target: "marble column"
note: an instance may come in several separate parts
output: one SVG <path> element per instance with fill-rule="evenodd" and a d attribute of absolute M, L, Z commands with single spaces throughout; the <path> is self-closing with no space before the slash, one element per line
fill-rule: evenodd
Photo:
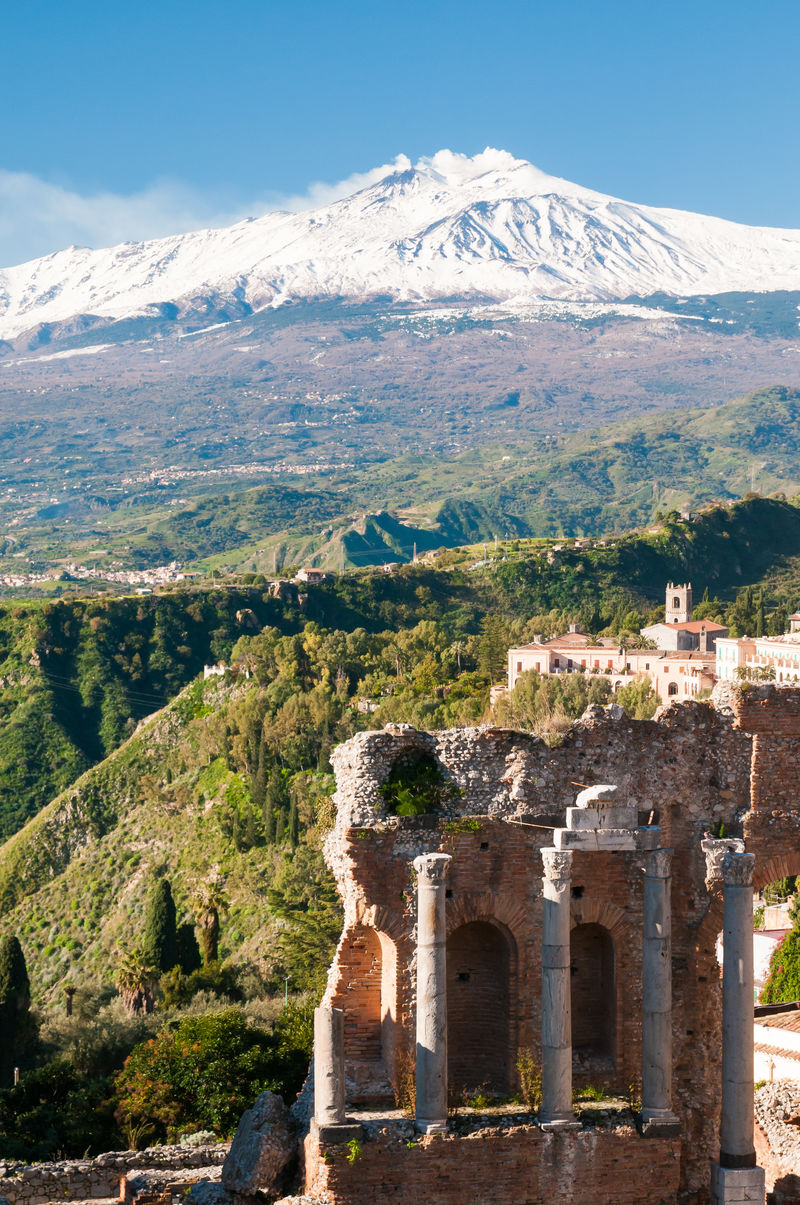
<path fill-rule="evenodd" d="M 345 1123 L 344 1010 L 319 1005 L 314 1012 L 314 1091 L 315 1119 L 319 1125 L 336 1125 Z"/>
<path fill-rule="evenodd" d="M 642 980 L 642 1103 L 641 1118 L 643 1134 L 653 1136 L 676 1132 L 679 1123 L 672 1109 L 672 992 L 671 937 L 671 849 L 660 848 L 645 854 L 644 870 Z"/>
<path fill-rule="evenodd" d="M 577 1127 L 572 1105 L 572 1050 L 570 962 L 570 892 L 572 852 L 546 847 L 541 851 L 544 869 L 543 881 L 542 946 L 542 1100 L 540 1118 L 543 1129 Z"/>
<path fill-rule="evenodd" d="M 417 934 L 416 1099 L 415 1123 L 417 1130 L 423 1133 L 445 1132 L 447 1128 L 447 1100 L 448 1080 L 447 1057 L 446 933 L 445 912 L 445 879 L 452 857 L 445 854 L 424 854 L 413 860 L 418 883 Z"/>
<path fill-rule="evenodd" d="M 361 1125 L 347 1121 L 345 1107 L 344 1010 L 320 1005 L 314 1013 L 314 1120 L 320 1140 L 338 1142 L 361 1136 Z"/>
<path fill-rule="evenodd" d="M 722 1055 L 722 1091 L 719 1163 L 712 1165 L 712 1202 L 717 1205 L 735 1201 L 764 1201 L 764 1171 L 756 1165 L 754 1142 L 754 1119 L 753 1086 L 754 1082 L 753 879 L 754 855 L 729 851 L 722 861 L 723 898 Z"/>

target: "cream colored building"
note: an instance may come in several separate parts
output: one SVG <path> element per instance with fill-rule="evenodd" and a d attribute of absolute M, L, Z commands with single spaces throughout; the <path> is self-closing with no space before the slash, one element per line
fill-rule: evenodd
<path fill-rule="evenodd" d="M 718 639 L 716 643 L 716 674 L 722 680 L 732 680 L 742 676 L 738 671 L 756 670 L 761 671 L 772 669 L 775 682 L 789 682 L 800 681 L 800 629 L 780 636 L 735 639 L 731 638 Z"/>
<path fill-rule="evenodd" d="M 714 685 L 715 655 L 696 651 L 676 651 L 621 648 L 612 638 L 602 638 L 595 643 L 585 634 L 573 630 L 565 635 L 546 640 L 540 637 L 530 644 L 509 649 L 507 687 L 512 691 L 521 674 L 532 669 L 543 675 L 578 673 L 599 674 L 610 679 L 614 691 L 640 677 L 647 678 L 662 701 L 694 699 Z"/>

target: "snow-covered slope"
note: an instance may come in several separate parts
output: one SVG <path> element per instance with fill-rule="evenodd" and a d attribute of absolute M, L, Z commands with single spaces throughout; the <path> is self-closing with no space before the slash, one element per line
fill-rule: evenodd
<path fill-rule="evenodd" d="M 628 203 L 552 177 L 502 151 L 488 149 L 471 159 L 445 150 L 328 206 L 299 214 L 273 213 L 229 227 L 96 251 L 76 247 L 0 272 L 0 338 L 11 338 L 44 322 L 59 323 L 81 314 L 117 319 L 140 313 L 167 301 L 191 311 L 202 301 L 235 299 L 257 309 L 296 298 L 389 296 L 429 301 L 444 297 L 541 298 L 608 300 L 660 291 L 683 294 L 800 289 L 800 231 L 749 227 L 710 217 Z"/>

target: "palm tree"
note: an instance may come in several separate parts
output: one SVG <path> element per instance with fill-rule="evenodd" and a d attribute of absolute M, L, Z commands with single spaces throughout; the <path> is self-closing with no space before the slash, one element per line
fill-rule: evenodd
<path fill-rule="evenodd" d="M 458 673 L 461 674 L 461 657 L 464 652 L 466 652 L 466 643 L 461 640 L 457 640 L 452 643 L 449 651 L 456 656 Z"/>
<path fill-rule="evenodd" d="M 228 903 L 224 879 L 215 868 L 206 879 L 195 883 L 194 890 L 193 912 L 201 932 L 201 939 L 203 951 L 203 960 L 205 965 L 218 960 L 218 946 L 220 926 L 219 914 L 227 909 Z"/>
<path fill-rule="evenodd" d="M 135 1014 L 142 1012 L 149 1013 L 153 1011 L 155 997 L 154 993 L 158 975 L 157 969 L 147 957 L 141 945 L 137 943 L 127 947 L 118 949 L 118 960 L 115 982 L 126 1009 Z"/>

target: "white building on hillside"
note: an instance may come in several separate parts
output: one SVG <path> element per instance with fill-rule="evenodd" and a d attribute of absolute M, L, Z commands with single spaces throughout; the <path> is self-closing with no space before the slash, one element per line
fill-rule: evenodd
<path fill-rule="evenodd" d="M 720 679 L 731 680 L 741 676 L 736 670 L 774 670 L 774 680 L 778 682 L 800 681 L 800 628 L 789 633 L 779 636 L 736 639 L 732 638 L 718 639 L 716 650 L 716 673 Z"/>

